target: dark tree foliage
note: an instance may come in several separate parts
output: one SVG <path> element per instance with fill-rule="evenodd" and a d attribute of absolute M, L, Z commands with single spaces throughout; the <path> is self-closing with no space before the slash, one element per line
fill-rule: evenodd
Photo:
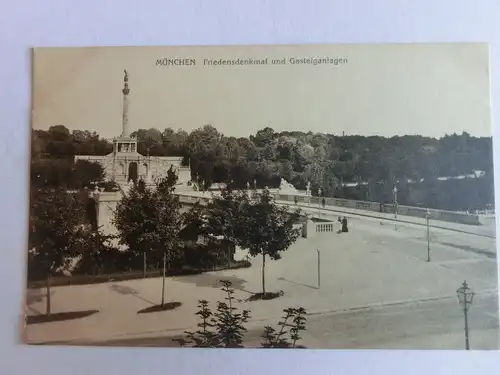
<path fill-rule="evenodd" d="M 155 208 L 157 212 L 157 242 L 155 247 L 161 255 L 166 256 L 167 263 L 179 258 L 179 248 L 181 244 L 179 236 L 184 219 L 180 212 L 181 206 L 179 196 L 174 194 L 176 184 L 178 180 L 178 176 L 171 167 L 165 177 L 156 180 L 154 192 Z"/>
<path fill-rule="evenodd" d="M 104 170 L 100 164 L 83 160 L 79 160 L 75 162 L 65 159 L 38 159 L 31 162 L 31 182 L 32 186 L 42 188 L 51 188 L 64 187 L 68 189 L 92 188 L 96 185 L 102 185 L 104 178 Z"/>
<path fill-rule="evenodd" d="M 79 258 L 78 262 L 73 273 L 91 275 L 96 275 L 100 273 L 111 272 L 116 271 L 117 267 L 116 262 L 118 259 L 118 250 L 111 244 L 115 236 L 105 234 L 98 230 L 94 230 L 87 226 L 83 226 L 78 229 L 75 237 L 74 252 Z"/>
<path fill-rule="evenodd" d="M 210 124 L 188 133 L 182 130 L 174 130 L 170 127 L 161 132 L 157 129 L 140 129 L 134 133 L 138 139 L 138 151 L 144 155 L 159 156 L 183 156 L 185 165 L 191 166 L 193 180 L 206 189 L 213 183 L 226 182 L 233 188 L 245 188 L 248 181 L 253 187 L 256 180 L 258 188 L 279 186 L 281 176 L 286 179 L 299 189 L 304 189 L 309 180 L 315 193 L 321 187 L 322 195 L 373 201 L 391 201 L 391 192 L 394 181 L 412 180 L 405 192 L 401 196 L 401 204 L 420 205 L 437 208 L 457 210 L 478 208 L 482 209 L 493 204 L 492 184 L 493 162 L 492 137 L 472 137 L 467 133 L 447 135 L 439 139 L 412 135 L 387 138 L 376 136 L 339 136 L 318 133 L 294 131 L 276 132 L 268 126 L 247 138 L 226 137 Z M 73 168 L 72 161 L 74 155 L 104 155 L 112 152 L 112 145 L 95 133 L 75 130 L 71 132 L 62 125 L 56 125 L 47 131 L 33 130 L 32 154 L 33 162 L 41 160 L 55 165 L 52 169 L 33 164 L 32 179 L 48 180 L 54 186 L 64 183 L 68 186 L 82 186 L 89 178 L 73 180 L 67 166 L 54 162 L 62 159 L 70 162 L 69 169 Z M 448 196 L 449 186 L 437 177 L 453 177 L 471 174 L 475 170 L 485 171 L 487 177 L 451 180 L 456 196 Z M 427 185 L 435 183 L 435 193 L 427 193 Z M 347 187 L 340 186 L 347 183 L 355 184 Z"/>
<path fill-rule="evenodd" d="M 156 208 L 156 198 L 152 189 L 147 187 L 141 179 L 137 184 L 131 187 L 127 194 L 124 194 L 114 213 L 113 223 L 117 229 L 120 244 L 125 245 L 131 253 L 142 256 L 145 254 L 149 255 L 157 251 L 156 246 L 158 242 L 158 233 L 157 229 L 158 215 Z"/>
<path fill-rule="evenodd" d="M 213 194 L 211 202 L 207 205 L 203 228 L 207 235 L 213 237 L 222 237 L 221 242 L 226 252 L 226 261 L 230 264 L 235 250 L 235 246 L 239 243 L 239 239 L 245 236 L 247 230 L 244 219 L 244 208 L 248 203 L 248 196 L 246 192 L 242 191 L 233 191 L 229 189 L 222 189 L 219 195 Z"/>
<path fill-rule="evenodd" d="M 182 227 L 179 233 L 180 238 L 185 241 L 196 242 L 200 236 L 204 234 L 205 232 L 203 228 L 205 222 L 206 208 L 199 203 L 201 202 L 196 202 L 189 210 L 185 212 L 182 216 Z"/>

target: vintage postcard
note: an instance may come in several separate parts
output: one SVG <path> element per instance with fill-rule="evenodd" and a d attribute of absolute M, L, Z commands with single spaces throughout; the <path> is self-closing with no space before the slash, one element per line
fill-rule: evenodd
<path fill-rule="evenodd" d="M 33 53 L 33 94 L 29 241 L 22 341 L 31 344 L 126 346 L 346 349 L 498 349 L 498 304 L 489 54 L 487 43 L 451 44 L 311 45 L 272 46 L 36 48 Z"/>

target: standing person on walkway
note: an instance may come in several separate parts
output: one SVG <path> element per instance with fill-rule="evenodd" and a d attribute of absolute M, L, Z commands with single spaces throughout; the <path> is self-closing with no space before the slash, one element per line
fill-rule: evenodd
<path fill-rule="evenodd" d="M 321 203 L 324 210 L 326 203 L 326 201 L 324 197 L 323 197 Z"/>
<path fill-rule="evenodd" d="M 344 233 L 348 232 L 348 225 L 347 218 L 344 216 L 342 220 L 342 232 Z"/>

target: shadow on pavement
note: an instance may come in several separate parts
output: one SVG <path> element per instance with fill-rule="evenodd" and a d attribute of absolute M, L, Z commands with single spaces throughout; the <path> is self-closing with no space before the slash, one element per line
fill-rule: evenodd
<path fill-rule="evenodd" d="M 231 286 L 233 289 L 249 292 L 242 287 L 246 284 L 246 280 L 240 278 L 235 276 L 223 276 L 215 274 L 207 273 L 202 274 L 189 276 L 176 277 L 175 280 L 181 282 L 192 283 L 196 285 L 202 287 L 210 287 L 219 289 L 223 286 L 220 281 L 225 280 L 231 282 Z"/>
<path fill-rule="evenodd" d="M 118 284 L 112 284 L 111 286 L 110 284 L 110 289 L 115 292 L 119 294 L 126 295 L 137 295 L 140 293 L 137 290 L 127 286 Z"/>
<path fill-rule="evenodd" d="M 478 249 L 470 246 L 465 245 L 461 245 L 447 242 L 437 241 L 439 243 L 443 245 L 452 247 L 460 249 L 465 251 L 470 252 L 481 255 L 485 255 L 487 257 L 491 259 L 496 259 L 496 254 L 491 252 L 487 250 Z"/>
<path fill-rule="evenodd" d="M 319 287 L 306 284 L 301 283 L 286 279 L 282 277 L 280 277 L 276 280 L 283 281 L 296 285 L 307 287 L 313 289 L 319 289 L 317 288 Z"/>
<path fill-rule="evenodd" d="M 167 311 L 172 310 L 182 305 L 181 304 L 180 302 L 169 302 L 162 305 L 154 305 L 143 309 L 138 311 L 137 314 L 151 313 L 154 312 L 163 311 Z"/>
<path fill-rule="evenodd" d="M 144 338 L 132 338 L 112 340 L 98 343 L 99 346 L 116 347 L 153 347 L 176 348 L 182 347 L 186 348 L 190 348 L 192 344 L 188 343 L 186 340 L 186 336 L 182 335 L 175 335 L 171 336 L 152 337 Z M 257 348 L 261 346 L 261 336 L 264 332 L 264 328 L 260 329 L 252 329 L 247 331 L 244 335 L 244 345 L 248 348 Z M 84 345 L 97 345 L 95 344 L 89 343 Z"/>
<path fill-rule="evenodd" d="M 74 311 L 58 313 L 47 315 L 43 315 L 27 316 L 27 324 L 36 324 L 54 322 L 64 321 L 69 320 L 78 319 L 93 315 L 100 311 L 96 310 L 84 310 L 82 311 Z"/>
<path fill-rule="evenodd" d="M 139 296 L 140 292 L 130 287 L 123 285 L 116 284 L 112 284 L 111 286 L 110 284 L 110 289 L 115 292 L 122 295 L 130 295 L 142 300 L 154 306 L 156 303 L 144 298 L 144 297 Z"/>

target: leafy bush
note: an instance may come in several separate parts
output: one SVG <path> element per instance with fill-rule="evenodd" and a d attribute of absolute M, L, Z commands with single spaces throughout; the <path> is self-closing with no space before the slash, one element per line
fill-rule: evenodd
<path fill-rule="evenodd" d="M 300 307 L 301 308 L 289 308 L 282 311 L 286 314 L 278 324 L 281 328 L 277 332 L 273 327 L 269 326 L 264 327 L 264 332 L 262 336 L 263 340 L 262 347 L 267 348 L 303 348 L 303 346 L 297 346 L 297 341 L 301 339 L 299 332 L 305 330 L 306 330 L 306 318 L 305 316 L 306 312 L 304 308 Z M 290 337 L 286 337 L 287 334 Z"/>
<path fill-rule="evenodd" d="M 220 280 L 222 285 L 221 290 L 226 293 L 225 302 L 217 302 L 217 308 L 215 312 L 210 309 L 206 300 L 200 300 L 198 304 L 199 309 L 196 313 L 199 317 L 198 330 L 194 332 L 190 331 L 185 331 L 186 337 L 179 339 L 172 339 L 182 346 L 188 346 L 200 348 L 243 348 L 244 337 L 247 330 L 244 325 L 250 318 L 250 310 L 238 310 L 234 305 L 235 299 L 233 296 L 235 290 L 231 288 L 232 282 L 225 280 Z M 285 314 L 278 323 L 280 328 L 277 330 L 270 326 L 264 327 L 264 331 L 261 337 L 262 339 L 261 348 L 305 348 L 296 344 L 301 339 L 300 332 L 306 330 L 306 312 L 304 308 L 300 307 L 298 308 L 290 308 L 283 310 Z"/>

